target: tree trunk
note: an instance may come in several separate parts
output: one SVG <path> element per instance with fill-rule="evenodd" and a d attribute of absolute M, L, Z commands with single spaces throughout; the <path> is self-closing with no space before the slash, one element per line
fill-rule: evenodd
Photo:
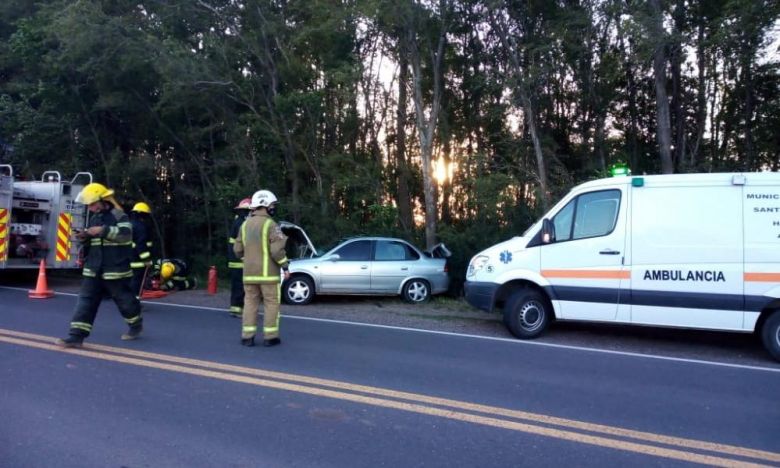
<path fill-rule="evenodd" d="M 753 125 L 752 122 L 754 109 L 753 86 L 752 62 L 755 51 L 752 46 L 752 38 L 745 38 L 743 42 L 741 53 L 742 71 L 742 88 L 744 91 L 743 114 L 744 126 L 744 143 L 745 159 L 742 163 L 743 171 L 750 171 L 754 169 L 753 166 L 755 159 L 755 144 L 752 129 Z"/>
<path fill-rule="evenodd" d="M 657 136 L 662 173 L 669 174 L 674 173 L 674 167 L 671 155 L 671 131 L 669 102 L 666 88 L 667 84 L 666 67 L 667 62 L 666 35 L 663 29 L 663 21 L 660 0 L 650 0 L 650 5 L 653 11 L 653 30 L 658 39 L 653 56 L 653 64 L 657 117 Z"/>
<path fill-rule="evenodd" d="M 672 158 L 674 166 L 678 172 L 685 160 L 686 149 L 685 126 L 685 110 L 683 106 L 683 93 L 684 85 L 682 81 L 682 75 L 681 71 L 683 58 L 683 50 L 681 42 L 679 38 L 682 34 L 685 19 L 684 0 L 677 0 L 674 12 L 675 38 L 671 51 L 672 87 L 672 110 L 674 117 L 674 146 Z"/>
<path fill-rule="evenodd" d="M 505 18 L 502 12 L 497 15 L 491 14 L 491 23 L 501 41 L 502 45 L 508 56 L 516 79 L 520 103 L 531 138 L 536 162 L 542 207 L 545 211 L 549 203 L 549 197 L 546 167 L 537 128 L 535 114 L 531 98 L 523 72 L 521 61 L 518 55 L 518 51 L 522 50 L 517 44 L 514 37 L 508 33 L 508 27 L 504 24 Z"/>
<path fill-rule="evenodd" d="M 446 30 L 445 19 L 448 9 L 447 0 L 440 0 L 441 27 L 438 38 L 438 43 L 435 50 L 431 50 L 431 71 L 433 80 L 432 99 L 429 112 L 425 116 L 425 105 L 422 89 L 423 74 L 422 70 L 420 52 L 417 46 L 417 31 L 412 27 L 407 27 L 406 35 L 411 66 L 414 93 L 413 98 L 420 144 L 420 152 L 422 167 L 424 200 L 425 206 L 425 228 L 426 248 L 432 248 L 436 243 L 438 209 L 436 199 L 436 187 L 433 181 L 432 166 L 433 145 L 440 113 L 442 93 L 443 58 L 446 41 Z"/>
<path fill-rule="evenodd" d="M 550 195 L 548 189 L 547 173 L 539 136 L 537 130 L 535 115 L 531 100 L 527 92 L 521 84 L 521 100 L 523 104 L 524 113 L 526 117 L 526 121 L 532 141 L 537 168 L 540 188 L 540 193 L 543 212 L 547 210 L 549 203 L 549 199 Z"/>
<path fill-rule="evenodd" d="M 621 36 L 620 43 L 622 52 L 625 59 L 624 65 L 627 82 L 627 93 L 629 122 L 627 134 L 627 149 L 629 156 L 629 165 L 632 170 L 637 170 L 639 161 L 638 152 L 638 143 L 637 139 L 638 131 L 637 89 L 634 79 L 634 69 L 629 50 L 625 43 L 624 29 L 619 28 Z"/>
<path fill-rule="evenodd" d="M 410 177 L 408 161 L 406 151 L 407 101 L 408 72 L 409 66 L 405 44 L 401 41 L 399 56 L 398 102 L 396 124 L 396 162 L 398 182 L 398 204 L 400 220 L 402 227 L 407 233 L 411 232 L 414 226 L 413 221 L 411 201 L 409 186 Z"/>
<path fill-rule="evenodd" d="M 690 168 L 695 168 L 697 163 L 698 155 L 704 135 L 706 123 L 706 74 L 706 63 L 704 42 L 705 34 L 705 27 L 704 20 L 701 10 L 698 17 L 697 50 L 697 64 L 698 70 L 697 85 L 696 138 L 691 150 L 689 164 Z"/>

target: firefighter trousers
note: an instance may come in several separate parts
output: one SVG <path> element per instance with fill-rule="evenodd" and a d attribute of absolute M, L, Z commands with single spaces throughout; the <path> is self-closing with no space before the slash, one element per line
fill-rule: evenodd
<path fill-rule="evenodd" d="M 243 268 L 230 268 L 231 291 L 230 300 L 230 306 L 229 311 L 232 315 L 241 316 L 242 314 L 244 303 L 244 296 L 245 296 L 243 280 Z"/>
<path fill-rule="evenodd" d="M 130 278 L 111 280 L 105 280 L 100 278 L 84 277 L 82 283 L 72 321 L 70 325 L 70 335 L 86 337 L 91 333 L 93 324 L 100 305 L 105 293 L 112 297 L 125 321 L 132 328 L 141 327 L 142 321 L 140 303 L 130 288 Z"/>
<path fill-rule="evenodd" d="M 133 275 L 130 281 L 130 289 L 136 297 L 140 299 L 142 282 L 144 281 L 144 277 L 147 270 L 146 266 L 138 268 L 132 268 Z"/>
<path fill-rule="evenodd" d="M 278 283 L 271 283 L 267 284 L 244 284 L 245 295 L 242 322 L 242 339 L 255 337 L 257 330 L 257 318 L 260 302 L 262 299 L 264 312 L 263 315 L 263 337 L 267 340 L 279 337 L 279 330 L 281 285 Z"/>

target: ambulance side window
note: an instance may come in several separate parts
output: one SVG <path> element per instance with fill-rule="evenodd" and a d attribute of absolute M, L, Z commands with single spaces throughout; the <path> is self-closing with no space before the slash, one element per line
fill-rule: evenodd
<path fill-rule="evenodd" d="M 621 195 L 619 190 L 607 190 L 582 194 L 567 204 L 553 219 L 555 227 L 556 242 L 603 236 L 613 232 L 616 223 L 619 210 Z"/>
<path fill-rule="evenodd" d="M 553 219 L 553 223 L 555 227 L 555 241 L 558 242 L 567 241 L 571 239 L 571 231 L 573 216 L 576 207 L 577 199 L 574 199 L 567 204 L 564 208 L 559 211 Z"/>

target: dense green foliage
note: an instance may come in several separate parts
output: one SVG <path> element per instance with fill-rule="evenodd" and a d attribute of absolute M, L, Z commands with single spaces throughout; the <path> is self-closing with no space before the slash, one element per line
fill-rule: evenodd
<path fill-rule="evenodd" d="M 30 177 L 52 168 L 67 174 L 84 171 L 117 190 L 124 202 L 149 201 L 165 253 L 196 260 L 199 265 L 223 262 L 232 205 L 260 188 L 272 189 L 282 200 L 279 217 L 303 225 L 319 246 L 354 234 L 399 235 L 423 245 L 426 210 L 435 212 L 435 233 L 455 252 L 451 272 L 459 284 L 469 257 L 488 245 L 522 232 L 549 204 L 576 183 L 604 175 L 609 165 L 623 160 L 637 173 L 780 170 L 780 79 L 776 41 L 780 3 L 769 0 L 461 0 L 383 2 L 374 0 L 298 0 L 259 2 L 240 0 L 3 0 L 0 9 L 0 160 Z M 437 171 L 420 165 L 426 156 L 450 169 L 450 178 L 435 178 L 426 201 L 427 179 Z"/>

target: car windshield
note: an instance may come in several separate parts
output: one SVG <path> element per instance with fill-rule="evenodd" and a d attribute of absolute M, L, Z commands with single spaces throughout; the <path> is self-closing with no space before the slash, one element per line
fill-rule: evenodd
<path fill-rule="evenodd" d="M 326 246 L 322 249 L 318 249 L 319 254 L 318 257 L 321 257 L 327 254 L 333 250 L 348 239 L 343 238 L 338 240 L 325 245 Z"/>

